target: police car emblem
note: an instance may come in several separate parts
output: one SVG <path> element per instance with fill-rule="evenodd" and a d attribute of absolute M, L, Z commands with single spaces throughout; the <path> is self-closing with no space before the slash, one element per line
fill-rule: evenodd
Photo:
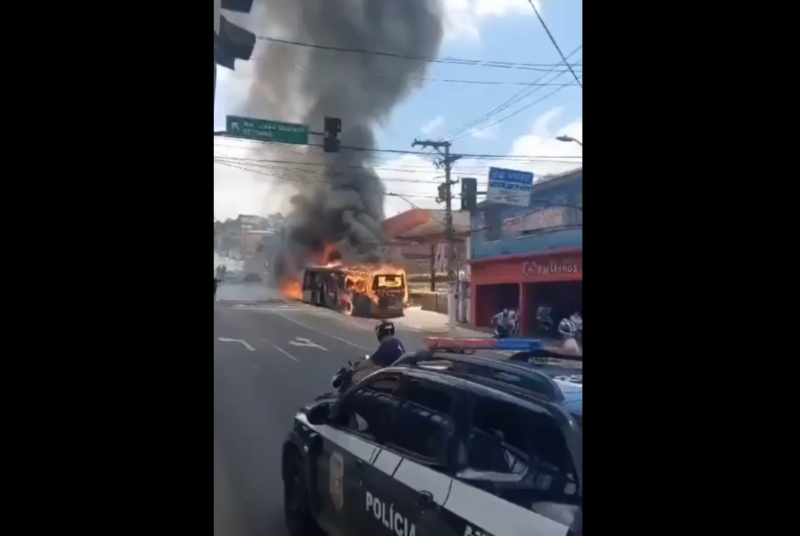
<path fill-rule="evenodd" d="M 343 483 L 344 469 L 344 462 L 342 456 L 337 453 L 332 453 L 330 460 L 330 487 L 330 493 L 333 504 L 337 510 L 342 510 L 344 501 Z"/>

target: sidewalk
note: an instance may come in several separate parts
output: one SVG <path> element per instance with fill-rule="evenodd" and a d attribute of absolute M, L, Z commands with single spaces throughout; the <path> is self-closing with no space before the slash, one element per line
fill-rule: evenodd
<path fill-rule="evenodd" d="M 450 333 L 448 317 L 446 314 L 414 308 L 408 308 L 404 310 L 404 317 L 397 318 L 392 321 L 399 326 L 424 332 L 431 335 L 446 335 L 451 334 L 452 336 L 482 338 L 491 338 L 491 330 L 482 331 L 463 324 L 458 325 L 454 333 Z"/>
<path fill-rule="evenodd" d="M 406 308 L 403 317 L 392 320 L 394 323 L 405 328 L 420 331 L 427 335 L 434 336 L 443 336 L 467 338 L 492 338 L 493 329 L 486 327 L 474 327 L 460 323 L 452 333 L 449 328 L 448 316 L 446 314 L 414 308 Z M 535 337 L 524 337 L 540 339 L 546 347 L 560 348 L 563 343 L 557 339 Z M 495 351 L 496 353 L 508 356 L 517 352 L 512 351 Z"/>

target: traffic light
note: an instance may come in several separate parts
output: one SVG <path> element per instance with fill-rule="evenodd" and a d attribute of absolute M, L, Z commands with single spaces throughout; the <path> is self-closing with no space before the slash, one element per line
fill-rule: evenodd
<path fill-rule="evenodd" d="M 219 14 L 219 20 L 216 20 L 217 9 L 215 4 L 215 43 L 214 51 L 215 63 L 232 70 L 235 68 L 235 59 L 249 60 L 252 54 L 256 40 L 255 34 L 241 27 L 230 22 L 223 16 Z M 220 8 L 223 9 L 243 13 L 248 13 L 252 10 L 253 0 L 221 0 Z"/>
<path fill-rule="evenodd" d="M 472 211 L 476 209 L 477 203 L 477 179 L 473 178 L 461 178 L 461 210 L 465 210 Z"/>
<path fill-rule="evenodd" d="M 331 153 L 335 153 L 340 151 L 340 141 L 337 137 L 341 131 L 342 122 L 340 118 L 326 117 L 324 119 L 324 126 L 323 131 L 324 135 L 323 146 L 324 152 Z"/>

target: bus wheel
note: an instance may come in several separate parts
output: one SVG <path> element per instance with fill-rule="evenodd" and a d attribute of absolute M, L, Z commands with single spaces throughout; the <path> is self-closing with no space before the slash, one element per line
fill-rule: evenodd
<path fill-rule="evenodd" d="M 353 312 L 353 306 L 352 302 L 348 301 L 345 301 L 343 309 L 343 313 L 348 316 L 352 316 Z"/>

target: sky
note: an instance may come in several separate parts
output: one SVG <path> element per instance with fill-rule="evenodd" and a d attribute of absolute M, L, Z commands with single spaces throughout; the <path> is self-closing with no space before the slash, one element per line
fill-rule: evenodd
<path fill-rule="evenodd" d="M 532 171 L 536 177 L 563 172 L 581 166 L 582 147 L 575 143 L 555 140 L 562 134 L 582 141 L 582 89 L 561 65 L 552 73 L 527 69 L 431 63 L 422 86 L 395 109 L 390 119 L 377 128 L 378 148 L 417 151 L 410 146 L 414 139 L 452 139 L 452 153 L 503 155 L 499 159 L 463 158 L 454 165 L 452 178 L 475 177 L 484 190 L 489 166 Z M 544 71 L 562 60 L 527 0 L 445 0 L 445 36 L 438 56 L 520 64 L 547 64 Z M 215 163 L 214 212 L 216 219 L 234 218 L 239 214 L 287 213 L 294 183 L 242 169 Z M 433 166 L 433 158 L 426 155 L 382 153 L 372 161 L 388 192 L 401 195 L 385 197 L 384 208 L 387 218 L 414 207 L 441 208 L 433 199 L 444 173 Z M 582 46 L 582 0 L 537 0 L 536 6 L 565 56 Z M 219 67 L 215 111 L 215 130 L 225 129 L 225 116 L 233 111 L 252 83 L 246 63 L 239 62 L 235 73 Z M 244 141 L 215 138 L 216 158 L 282 157 L 304 151 L 296 145 L 275 149 Z M 464 128 L 515 97 L 510 106 L 470 128 Z M 570 64 L 582 61 L 582 48 L 569 57 Z M 444 80 L 494 82 L 490 84 L 448 82 Z M 548 86 L 518 85 L 537 82 L 555 84 Z M 575 67 L 578 78 L 582 77 L 582 64 Z M 267 34 L 251 27 L 259 35 Z"/>

